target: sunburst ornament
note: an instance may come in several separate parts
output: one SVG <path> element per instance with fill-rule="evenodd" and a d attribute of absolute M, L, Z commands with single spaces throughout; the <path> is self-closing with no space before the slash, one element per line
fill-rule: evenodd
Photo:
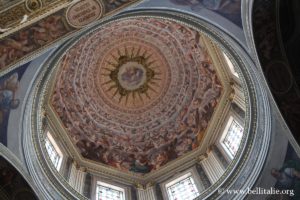
<path fill-rule="evenodd" d="M 107 92 L 114 90 L 112 97 L 113 99 L 119 93 L 119 101 L 120 103 L 124 97 L 126 106 L 129 97 L 131 96 L 133 100 L 137 97 L 143 102 L 144 97 L 151 99 L 151 95 L 149 95 L 149 90 L 154 91 L 152 92 L 157 93 L 155 87 L 159 86 L 157 81 L 161 80 L 161 73 L 156 69 L 158 68 L 155 64 L 155 60 L 152 59 L 152 55 L 148 54 L 146 50 L 142 51 L 140 46 L 135 53 L 133 46 L 129 51 L 125 46 L 124 53 L 118 50 L 118 55 L 111 54 L 112 61 L 106 61 L 110 67 L 104 69 L 110 73 L 101 74 L 108 77 L 110 79 L 102 84 L 105 85 L 109 85 L 106 91 Z"/>

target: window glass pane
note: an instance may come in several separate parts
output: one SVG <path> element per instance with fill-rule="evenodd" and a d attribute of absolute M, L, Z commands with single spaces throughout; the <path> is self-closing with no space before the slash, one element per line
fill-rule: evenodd
<path fill-rule="evenodd" d="M 59 164 L 61 158 L 57 151 L 56 150 L 53 145 L 48 138 L 49 137 L 46 137 L 45 142 L 46 149 L 50 158 L 50 159 L 57 170 L 58 170 Z"/>
<path fill-rule="evenodd" d="M 124 200 L 124 192 L 120 190 L 115 189 L 105 186 L 101 185 L 97 185 L 97 200 Z"/>
<path fill-rule="evenodd" d="M 177 182 L 174 184 L 168 187 L 167 188 L 167 192 L 170 200 L 192 200 L 199 196 L 199 193 L 197 188 L 192 177 L 190 176 L 186 178 Z"/>
<path fill-rule="evenodd" d="M 231 155 L 234 156 L 236 153 L 239 147 L 243 134 L 243 127 L 238 124 L 235 120 L 233 120 L 227 132 L 227 134 L 223 141 L 223 143 L 228 150 Z"/>

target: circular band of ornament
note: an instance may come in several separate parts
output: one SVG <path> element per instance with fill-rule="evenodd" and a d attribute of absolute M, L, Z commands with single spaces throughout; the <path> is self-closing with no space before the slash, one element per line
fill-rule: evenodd
<path fill-rule="evenodd" d="M 109 50 L 103 44 L 100 48 L 105 52 L 107 51 L 103 57 L 98 60 L 99 69 L 95 79 L 98 80 L 95 84 L 99 90 L 102 99 L 113 107 L 117 106 L 126 112 L 135 112 L 141 109 L 145 110 L 147 107 L 152 106 L 158 102 L 168 90 L 171 73 L 166 59 L 161 51 L 148 42 L 139 40 L 137 34 L 135 38 L 128 38 L 124 39 L 121 35 L 115 42 L 113 38 L 110 38 Z M 123 38 L 123 40 L 119 40 L 119 38 Z M 125 108 L 130 108 L 129 110 Z"/>
<path fill-rule="evenodd" d="M 92 22 L 97 20 L 103 15 L 104 11 L 104 7 L 100 1 L 96 0 L 82 0 L 68 8 L 67 12 L 66 13 L 66 18 L 67 20 L 70 25 L 76 28 L 80 28 L 85 26 L 91 23 Z"/>
<path fill-rule="evenodd" d="M 51 98 L 51 106 L 60 120 L 71 140 L 83 157 L 125 171 L 145 173 L 158 169 L 167 163 L 201 146 L 201 139 L 205 133 L 209 123 L 220 100 L 223 88 L 216 70 L 217 66 L 213 63 L 205 42 L 206 36 L 201 34 L 198 30 L 172 20 L 146 17 L 119 20 L 109 23 L 97 28 L 75 41 L 69 49 L 65 51 L 55 66 L 59 68 L 54 85 Z"/>
<path fill-rule="evenodd" d="M 29 10 L 31 12 L 35 11 L 41 8 L 43 5 L 41 0 L 27 0 L 25 4 L 25 5 L 28 11 Z"/>

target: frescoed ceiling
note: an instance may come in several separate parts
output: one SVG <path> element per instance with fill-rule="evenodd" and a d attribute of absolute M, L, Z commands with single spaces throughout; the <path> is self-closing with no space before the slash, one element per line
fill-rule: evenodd
<path fill-rule="evenodd" d="M 223 90 L 211 58 L 203 41 L 203 35 L 198 31 L 171 20 L 146 17 L 130 18 L 109 23 L 82 37 L 74 43 L 72 47 L 63 54 L 57 66 L 58 67 L 51 97 L 49 102 L 63 126 L 72 142 L 83 157 L 121 170 L 142 173 L 147 173 L 157 169 L 174 159 L 178 158 L 199 147 L 206 130 L 220 99 Z"/>
<path fill-rule="evenodd" d="M 30 60 L 35 57 L 36 57 L 48 48 L 63 42 L 68 37 L 72 37 L 83 28 L 98 20 L 112 15 L 118 11 L 142 0 L 79 0 L 81 1 L 73 0 L 16 0 L 14 1 L 0 0 L 0 74 L 7 72 L 20 65 L 25 60 Z"/>

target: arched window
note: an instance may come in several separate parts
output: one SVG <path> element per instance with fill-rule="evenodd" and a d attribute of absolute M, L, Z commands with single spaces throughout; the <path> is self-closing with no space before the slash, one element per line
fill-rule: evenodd
<path fill-rule="evenodd" d="M 49 156 L 55 168 L 59 171 L 59 169 L 60 169 L 63 157 L 63 155 L 57 144 L 50 133 L 51 132 L 47 132 L 47 134 L 45 140 L 45 146 Z"/>

